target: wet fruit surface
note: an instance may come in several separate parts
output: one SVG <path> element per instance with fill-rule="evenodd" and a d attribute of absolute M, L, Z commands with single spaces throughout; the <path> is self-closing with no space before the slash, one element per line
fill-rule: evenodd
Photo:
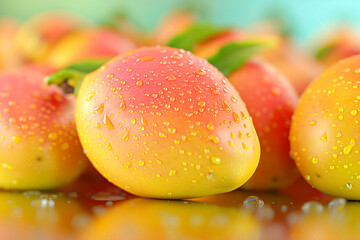
<path fill-rule="evenodd" d="M 244 186 L 246 189 L 274 189 L 283 187 L 293 182 L 299 175 L 296 167 L 289 155 L 290 145 L 288 140 L 290 127 L 291 117 L 298 101 L 298 97 L 294 89 L 283 75 L 273 67 L 266 62 L 258 59 L 254 59 L 249 61 L 243 66 L 229 75 L 229 80 L 234 86 L 246 104 L 249 112 L 253 119 L 254 125 L 259 137 L 261 149 L 261 153 L 259 165 L 254 174 Z M 252 88 L 252 92 L 247 90 Z"/>
<path fill-rule="evenodd" d="M 162 198 L 181 198 L 202 196 L 236 189 L 249 179 L 258 164 L 259 150 L 258 140 L 251 119 L 239 95 L 222 74 L 203 59 L 198 58 L 186 51 L 165 47 L 149 47 L 130 52 L 111 61 L 86 77 L 79 91 L 76 118 L 80 139 L 87 155 L 99 172 L 109 180 L 127 191 L 142 196 Z"/>
<path fill-rule="evenodd" d="M 359 149 L 359 103 L 360 98 L 358 90 L 359 82 L 359 77 L 360 55 L 343 60 L 329 68 L 318 78 L 309 87 L 302 96 L 296 109 L 292 123 L 290 137 L 292 156 L 305 179 L 314 187 L 330 195 L 344 197 L 350 199 L 360 200 Z"/>
<path fill-rule="evenodd" d="M 74 120 L 74 98 L 63 96 L 58 89 L 41 85 L 45 74 L 30 70 L 23 70 L 22 73 L 14 72 L 4 72 L 0 74 L 0 147 L 1 151 L 0 188 L 19 189 L 40 189 L 53 188 L 69 182 L 81 173 L 87 163 L 77 136 Z"/>

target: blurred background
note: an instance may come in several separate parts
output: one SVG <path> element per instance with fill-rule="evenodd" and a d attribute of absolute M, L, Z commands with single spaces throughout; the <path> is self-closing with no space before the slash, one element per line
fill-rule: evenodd
<path fill-rule="evenodd" d="M 60 1 L 54 0 L 0 0 L 0 15 L 8 15 L 18 17 L 24 20 L 43 11 L 54 9 L 72 10 L 82 14 L 99 23 L 113 14 L 121 14 L 131 20 L 140 28 L 147 31 L 151 31 L 166 13 L 175 7 L 180 8 L 189 8 L 199 13 L 201 19 L 234 26 L 247 27 L 251 24 L 267 19 L 275 19 L 281 22 L 286 30 L 291 32 L 298 43 L 303 44 L 311 41 L 313 37 L 320 33 L 325 33 L 336 26 L 344 24 L 354 26 L 355 28 L 360 26 L 360 18 L 358 12 L 360 5 L 360 1 L 352 0 L 344 0 L 340 1 L 332 0 L 307 0 L 297 1 L 275 0 L 259 0 L 255 1 L 247 0 L 137 0 L 65 0 Z"/>

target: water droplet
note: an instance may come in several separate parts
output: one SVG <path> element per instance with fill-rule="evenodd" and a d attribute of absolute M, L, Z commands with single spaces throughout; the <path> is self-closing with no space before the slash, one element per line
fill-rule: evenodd
<path fill-rule="evenodd" d="M 324 208 L 322 204 L 316 201 L 309 201 L 305 203 L 304 203 L 302 207 L 301 208 L 302 212 L 307 213 L 307 214 L 314 213 L 318 214 L 323 212 Z"/>
<path fill-rule="evenodd" d="M 245 113 L 241 111 L 242 112 L 240 112 L 243 120 L 247 119 L 246 118 L 246 114 Z"/>
<path fill-rule="evenodd" d="M 240 131 L 239 130 L 238 137 L 239 138 L 241 139 L 244 138 L 244 136 L 242 132 Z"/>
<path fill-rule="evenodd" d="M 53 140 L 52 141 L 57 139 L 58 136 L 57 133 L 56 133 L 52 132 L 54 133 L 49 133 L 48 136 L 49 140 Z"/>
<path fill-rule="evenodd" d="M 151 61 L 155 59 L 156 59 L 156 57 L 150 56 L 143 56 L 145 57 L 141 57 L 136 60 L 141 61 Z"/>
<path fill-rule="evenodd" d="M 211 134 L 205 139 L 205 143 L 208 142 L 213 142 L 215 144 L 219 144 L 220 141 L 218 137 L 213 134 Z"/>
<path fill-rule="evenodd" d="M 194 88 L 196 92 L 201 93 L 203 92 L 202 88 L 200 86 L 196 85 Z"/>
<path fill-rule="evenodd" d="M 334 212 L 338 212 L 342 211 L 345 207 L 347 201 L 345 200 L 347 199 L 341 198 L 337 198 L 335 199 L 334 199 L 328 203 L 328 207 L 329 211 Z"/>
<path fill-rule="evenodd" d="M 145 161 L 141 159 L 140 161 L 139 159 L 139 166 L 144 166 L 145 162 Z"/>
<path fill-rule="evenodd" d="M 195 71 L 196 76 L 197 75 L 201 75 L 202 76 L 206 75 L 206 71 L 201 69 L 199 69 Z"/>
<path fill-rule="evenodd" d="M 178 60 L 182 59 L 183 55 L 178 53 L 175 53 L 175 54 L 170 57 L 177 60 Z"/>
<path fill-rule="evenodd" d="M 239 115 L 234 112 L 233 113 L 233 118 L 236 123 L 239 123 L 240 122 L 240 118 Z"/>
<path fill-rule="evenodd" d="M 130 167 L 131 163 L 129 161 L 125 161 L 123 164 L 123 166 L 127 169 Z"/>
<path fill-rule="evenodd" d="M 249 147 L 247 143 L 243 142 L 242 145 L 243 149 L 247 150 L 248 148 L 249 150 Z"/>
<path fill-rule="evenodd" d="M 174 176 L 176 174 L 176 170 L 173 169 L 169 171 L 169 176 Z"/>
<path fill-rule="evenodd" d="M 213 120 L 210 120 L 207 126 L 208 129 L 210 130 L 214 130 L 214 125 L 212 121 Z"/>
<path fill-rule="evenodd" d="M 21 142 L 21 137 L 19 136 L 13 136 L 12 138 L 13 142 L 17 144 Z"/>
<path fill-rule="evenodd" d="M 94 110 L 95 111 L 99 114 L 102 114 L 104 109 L 104 103 L 101 103 L 101 104 L 95 107 Z"/>
<path fill-rule="evenodd" d="M 176 79 L 176 77 L 172 75 L 170 75 L 166 77 L 166 80 L 171 81 L 175 81 Z"/>
<path fill-rule="evenodd" d="M 158 132 L 159 137 L 164 138 L 166 138 L 167 137 L 165 133 L 161 132 Z"/>
<path fill-rule="evenodd" d="M 128 131 L 123 135 L 122 139 L 124 142 L 128 141 L 129 137 L 129 131 Z"/>
<path fill-rule="evenodd" d="M 169 127 L 168 130 L 169 134 L 175 134 L 176 133 L 176 129 L 171 127 Z"/>
<path fill-rule="evenodd" d="M 327 142 L 327 138 L 326 131 L 321 137 L 320 139 L 324 142 Z"/>
<path fill-rule="evenodd" d="M 2 167 L 10 170 L 13 169 L 13 166 L 9 164 L 5 163 L 2 163 L 1 167 L 2 165 Z"/>
<path fill-rule="evenodd" d="M 113 124 L 107 115 L 104 115 L 104 117 L 103 122 L 105 126 L 109 129 L 113 129 L 115 128 Z"/>
<path fill-rule="evenodd" d="M 106 146 L 107 149 L 110 150 L 112 149 L 112 146 L 109 142 Z"/>
<path fill-rule="evenodd" d="M 317 164 L 319 160 L 317 157 L 313 157 L 312 159 L 312 163 L 315 164 Z"/>
<path fill-rule="evenodd" d="M 142 80 L 140 80 L 136 82 L 136 86 L 141 87 L 143 84 Z"/>
<path fill-rule="evenodd" d="M 221 158 L 217 157 L 211 157 L 212 162 L 215 164 L 220 164 L 221 162 Z"/>
<path fill-rule="evenodd" d="M 206 103 L 203 101 L 201 102 L 200 102 L 197 104 L 201 107 L 205 107 Z"/>
<path fill-rule="evenodd" d="M 123 111 L 127 110 L 126 109 L 126 103 L 124 99 L 120 104 L 120 109 Z"/>
<path fill-rule="evenodd" d="M 346 183 L 346 187 L 349 189 L 352 189 L 352 184 L 350 183 Z"/>
<path fill-rule="evenodd" d="M 206 174 L 206 178 L 209 180 L 211 180 L 213 177 L 213 173 L 210 172 Z"/>
<path fill-rule="evenodd" d="M 243 201 L 243 205 L 246 209 L 253 210 L 263 207 L 264 203 L 264 201 L 260 198 L 257 196 L 249 196 Z"/>
<path fill-rule="evenodd" d="M 217 94 L 221 93 L 219 91 L 219 88 L 217 87 L 211 87 L 210 89 L 212 93 L 217 95 Z"/>
<path fill-rule="evenodd" d="M 328 90 L 328 93 L 327 91 L 328 96 L 332 95 L 336 92 L 335 91 L 334 89 L 330 89 L 332 90 Z"/>
<path fill-rule="evenodd" d="M 355 146 L 355 141 L 356 140 L 352 139 L 350 140 L 350 144 L 344 148 L 344 154 L 349 154 L 354 146 Z"/>
<path fill-rule="evenodd" d="M 355 109 L 351 111 L 351 115 L 354 116 L 357 114 L 357 109 L 356 111 Z"/>
<path fill-rule="evenodd" d="M 223 109 L 227 112 L 229 112 L 231 109 L 230 105 L 225 101 L 223 101 L 222 104 Z"/>
<path fill-rule="evenodd" d="M 310 121 L 309 125 L 312 126 L 316 125 L 316 120 L 311 120 L 313 121 Z"/>
<path fill-rule="evenodd" d="M 142 117 L 141 119 L 141 123 L 142 123 L 145 128 L 148 124 L 145 118 Z"/>
<path fill-rule="evenodd" d="M 86 99 L 88 100 L 86 101 L 89 101 L 94 97 L 95 93 L 94 92 L 90 92 L 92 93 L 89 93 Z"/>

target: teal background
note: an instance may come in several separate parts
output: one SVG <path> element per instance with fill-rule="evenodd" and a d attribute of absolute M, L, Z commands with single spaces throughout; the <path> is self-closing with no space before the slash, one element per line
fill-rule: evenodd
<path fill-rule="evenodd" d="M 140 27 L 147 31 L 151 31 L 164 14 L 174 7 L 182 7 L 190 6 L 200 12 L 203 20 L 208 20 L 227 25 L 244 26 L 256 22 L 265 18 L 274 17 L 282 20 L 285 25 L 289 27 L 292 34 L 301 42 L 311 41 L 311 37 L 317 34 L 331 31 L 335 25 L 344 24 L 353 25 L 357 30 L 360 26 L 360 1 L 352 0 L 305 0 L 301 1 L 281 0 L 184 0 L 93 0 L 0 0 L 0 15 L 7 15 L 19 17 L 25 19 L 31 16 L 46 10 L 55 9 L 60 9 L 73 10 L 89 17 L 95 21 L 101 22 L 108 16 L 115 12 L 122 12 L 132 20 Z"/>

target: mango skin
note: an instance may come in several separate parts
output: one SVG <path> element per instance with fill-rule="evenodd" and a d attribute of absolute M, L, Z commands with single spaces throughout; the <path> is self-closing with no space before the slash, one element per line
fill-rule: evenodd
<path fill-rule="evenodd" d="M 88 157 L 97 170 L 112 183 L 135 195 L 156 198 L 192 198 L 230 191 L 239 187 L 249 179 L 258 165 L 260 151 L 259 142 L 252 121 L 240 96 L 224 76 L 214 66 L 186 51 L 167 47 L 148 47 L 129 52 L 109 62 L 85 78 L 80 88 L 76 109 L 76 123 L 79 137 Z"/>
<path fill-rule="evenodd" d="M 360 65 L 360 54 L 353 57 L 343 60 L 329 68 L 323 73 L 309 86 L 301 97 L 298 105 L 295 110 L 294 116 L 292 121 L 290 133 L 291 155 L 304 178 L 315 188 L 330 195 L 356 200 L 360 200 L 360 166 L 359 162 L 360 140 L 359 115 L 360 107 L 359 103 L 360 97 L 358 88 L 360 73 L 359 69 Z"/>
<path fill-rule="evenodd" d="M 261 154 L 259 164 L 254 174 L 246 184 L 242 188 L 254 190 L 277 189 L 287 186 L 297 179 L 300 175 L 294 163 L 289 154 L 290 150 L 289 133 L 292 114 L 298 101 L 298 97 L 293 87 L 280 72 L 265 61 L 255 58 L 250 60 L 241 67 L 229 75 L 229 80 L 234 86 L 246 104 L 249 112 L 253 117 L 253 122 L 259 138 L 261 149 Z M 252 88 L 252 91 L 247 90 Z"/>
<path fill-rule="evenodd" d="M 40 62 L 46 59 L 47 55 L 51 49 L 56 43 L 58 41 L 68 34 L 88 24 L 90 21 L 83 16 L 72 12 L 64 11 L 49 11 L 33 16 L 22 24 L 21 25 L 18 30 L 15 37 L 15 45 L 18 51 L 26 60 L 31 61 Z"/>
<path fill-rule="evenodd" d="M 22 69 L 21 71 L 1 72 L 0 78 L 0 188 L 9 189 L 51 189 L 68 183 L 79 176 L 88 163 L 78 139 L 74 122 L 75 98 L 62 95 L 56 87 L 42 86 L 45 75 L 40 72 Z"/>
<path fill-rule="evenodd" d="M 103 28 L 96 28 L 86 28 L 72 32 L 61 39 L 51 48 L 46 59 L 47 63 L 56 68 L 63 68 L 74 63 L 91 59 L 110 59 L 118 55 L 135 48 L 136 44 L 127 37 L 111 29 Z"/>

